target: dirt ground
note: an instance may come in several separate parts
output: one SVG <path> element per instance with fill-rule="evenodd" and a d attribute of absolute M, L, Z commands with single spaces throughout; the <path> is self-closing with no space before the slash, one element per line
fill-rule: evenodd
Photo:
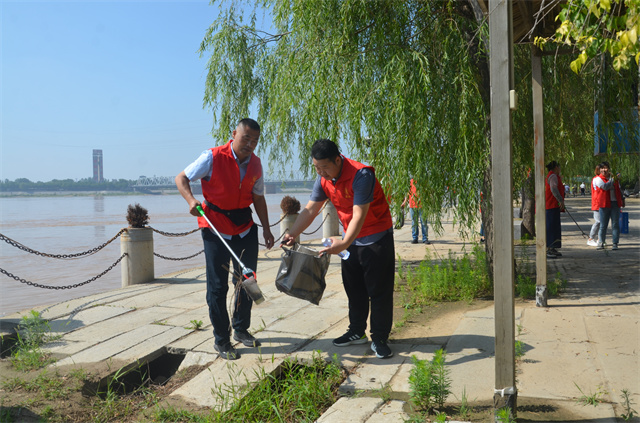
<path fill-rule="evenodd" d="M 195 366 L 177 374 L 164 385 L 151 385 L 144 395 L 123 396 L 117 404 L 112 404 L 96 395 L 96 391 L 104 391 L 105 387 L 99 388 L 99 381 L 122 366 L 117 363 L 105 363 L 95 366 L 83 365 L 84 378 L 74 377 L 74 367 L 63 367 L 56 369 L 24 372 L 14 369 L 9 359 L 5 358 L 0 361 L 0 421 L 41 422 L 45 416 L 49 421 L 68 422 L 105 421 L 136 422 L 151 418 L 149 412 L 155 404 L 205 414 L 209 411 L 175 399 L 168 400 L 169 394 L 201 371 L 203 367 Z M 491 300 L 476 300 L 471 303 L 461 302 L 440 303 L 424 309 L 422 313 L 414 315 L 400 327 L 392 331 L 392 342 L 401 342 L 405 339 L 422 339 L 429 344 L 429 339 L 452 334 L 465 312 L 492 306 Z M 561 402 L 535 400 L 518 397 L 518 421 L 557 422 L 576 422 L 581 420 L 564 407 Z M 494 421 L 492 403 L 469 402 L 470 411 L 465 420 L 481 423 Z M 31 382 L 36 386 L 50 386 L 43 381 L 43 375 L 62 384 L 55 390 L 59 395 L 47 399 L 39 389 L 28 387 Z M 443 411 L 454 418 L 463 420 L 459 414 L 459 404 L 450 401 Z M 394 314 L 396 321 L 402 319 L 404 310 L 398 306 Z M 412 415 L 418 415 L 407 402 L 406 411 Z M 19 380 L 22 387 L 13 387 Z M 396 304 L 401 304 L 398 292 Z M 10 412 L 14 420 L 7 418 Z"/>

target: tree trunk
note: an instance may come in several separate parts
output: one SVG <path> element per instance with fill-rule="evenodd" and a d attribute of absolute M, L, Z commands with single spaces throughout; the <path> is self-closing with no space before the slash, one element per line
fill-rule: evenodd
<path fill-rule="evenodd" d="M 491 87 L 490 82 L 489 61 L 488 63 L 489 52 L 481 50 L 479 45 L 481 36 L 486 49 L 489 45 L 488 40 L 484 38 L 488 33 L 479 32 L 477 26 L 466 35 L 469 45 L 471 55 L 478 71 L 477 78 L 480 93 L 482 97 L 486 112 L 486 139 L 490 140 L 491 135 L 490 130 L 490 91 Z M 491 173 L 492 167 L 491 158 L 489 154 L 486 167 L 483 177 L 482 189 L 483 195 L 481 201 L 481 216 L 484 227 L 486 260 L 487 271 L 492 282 L 493 280 L 494 247 L 493 238 L 493 222 L 491 200 Z M 459 14 L 471 20 L 475 20 L 478 26 L 485 24 L 483 12 L 477 0 L 468 0 L 468 2 L 454 2 Z"/>
<path fill-rule="evenodd" d="M 534 172 L 530 172 L 525 182 L 523 189 L 522 212 L 521 233 L 521 239 L 534 239 L 536 235 L 535 234 L 535 177 Z"/>

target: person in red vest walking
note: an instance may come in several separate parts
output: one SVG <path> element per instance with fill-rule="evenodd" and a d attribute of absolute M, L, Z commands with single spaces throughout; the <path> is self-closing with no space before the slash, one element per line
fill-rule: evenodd
<path fill-rule="evenodd" d="M 625 206 L 618 180 L 620 177 L 619 173 L 615 178 L 610 171 L 610 167 L 608 162 L 602 162 L 600 165 L 600 176 L 595 180 L 594 185 L 598 188 L 596 196 L 596 203 L 599 208 L 600 220 L 600 224 L 597 247 L 598 250 L 604 250 L 606 234 L 609 221 L 611 219 L 612 245 L 612 250 L 618 250 L 618 246 L 620 234 L 619 224 L 620 208 Z"/>
<path fill-rule="evenodd" d="M 587 245 L 597 247 L 597 239 L 600 226 L 600 220 L 599 207 L 597 204 L 598 188 L 595 184 L 600 175 L 600 164 L 597 164 L 594 171 L 595 176 L 592 178 L 591 185 L 591 209 L 593 212 L 594 219 L 594 223 L 591 228 Z"/>
<path fill-rule="evenodd" d="M 273 246 L 274 238 L 270 230 L 267 207 L 264 195 L 263 171 L 260 160 L 253 152 L 259 142 L 260 126 L 255 120 L 246 118 L 240 121 L 232 134 L 233 138 L 224 145 L 206 150 L 192 163 L 176 177 L 175 181 L 179 191 L 188 204 L 190 214 L 198 217 L 200 228 L 208 227 L 206 220 L 200 216 L 197 207 L 201 206 L 208 218 L 237 256 L 241 257 L 244 264 L 251 269 L 257 270 L 258 244 L 257 227 L 254 223 L 250 204 L 254 206 L 263 228 L 263 236 L 268 250 Z M 210 230 L 202 230 L 206 263 L 207 292 L 206 296 L 214 337 L 214 347 L 221 357 L 231 360 L 237 359 L 240 355 L 230 341 L 232 327 L 234 331 L 233 339 L 248 347 L 256 347 L 261 344 L 248 332 L 251 317 L 252 301 L 243 289 L 237 289 L 231 321 L 226 306 L 227 300 L 230 253 L 219 237 Z M 202 203 L 193 196 L 189 182 L 201 180 L 204 199 Z M 241 274 L 240 266 L 234 260 L 233 265 L 236 276 Z M 232 279 L 235 286 L 238 282 L 239 276 Z"/>
<path fill-rule="evenodd" d="M 420 224 L 422 232 L 422 242 L 425 244 L 430 244 L 428 237 L 428 222 L 423 218 L 420 201 L 420 197 L 414 183 L 414 179 L 412 177 L 410 183 L 410 192 L 401 205 L 403 209 L 408 200 L 410 211 L 410 216 L 412 220 L 412 244 L 418 244 L 419 228 L 418 224 Z"/>
<path fill-rule="evenodd" d="M 328 254 L 337 254 L 345 250 L 349 251 L 349 258 L 341 261 L 343 285 L 348 298 L 349 316 L 349 328 L 345 334 L 333 340 L 333 345 L 342 346 L 367 343 L 366 328 L 370 310 L 371 348 L 378 358 L 387 358 L 394 355 L 387 342 L 392 327 L 395 268 L 395 255 L 392 220 L 386 197 L 376 176 L 374 168 L 349 159 L 341 155 L 336 144 L 328 139 L 320 139 L 313 144 L 311 152 L 313 164 L 318 175 L 308 203 L 296 220 L 289 232 L 283 236 L 283 244 L 292 245 L 296 237 L 311 224 L 328 199 L 335 207 L 344 230 L 343 238 L 332 238 L 332 245 L 319 251 Z"/>
<path fill-rule="evenodd" d="M 561 228 L 560 213 L 565 210 L 564 200 L 565 194 L 565 187 L 562 182 L 560 175 L 560 164 L 556 161 L 552 161 L 547 165 L 548 173 L 545 179 L 545 197 L 546 219 L 546 231 L 547 253 L 547 258 L 556 258 L 563 255 L 557 250 L 562 247 L 561 240 Z"/>

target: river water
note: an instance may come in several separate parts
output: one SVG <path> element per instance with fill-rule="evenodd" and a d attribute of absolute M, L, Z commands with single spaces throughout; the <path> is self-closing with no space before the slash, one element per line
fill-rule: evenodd
<path fill-rule="evenodd" d="M 104 244 L 127 225 L 126 214 L 128 205 L 137 203 L 148 210 L 150 219 L 149 225 L 157 230 L 173 233 L 187 232 L 197 227 L 196 218 L 188 213 L 186 201 L 179 195 L 159 195 L 15 197 L 1 199 L 0 233 L 29 248 L 46 254 L 71 254 L 83 252 Z M 25 252 L 5 242 L 0 242 L 0 268 L 18 277 L 37 284 L 53 286 L 65 286 L 83 282 L 104 271 L 121 256 L 119 238 L 95 254 L 75 259 L 54 259 Z M 97 280 L 78 288 L 56 290 L 33 287 L 14 280 L 4 274 L 0 274 L 0 317 L 40 305 L 46 305 L 120 288 L 121 284 L 121 269 L 118 265 L 109 272 Z M 155 253 L 172 258 L 187 257 L 203 249 L 200 232 L 180 237 L 167 237 L 154 232 L 153 237 Z M 206 265 L 203 253 L 185 261 L 174 261 L 154 257 L 155 273 L 156 277 L 183 270 Z M 266 195 L 271 226 L 280 220 L 280 202 L 285 193 Z M 309 192 L 288 194 L 298 199 L 303 208 L 309 197 Z M 305 232 L 310 233 L 319 228 L 322 222 L 321 214 Z M 321 229 L 314 233 L 302 236 L 302 240 L 322 238 Z M 270 228 L 276 240 L 280 235 L 279 224 Z M 260 243 L 264 244 L 262 230 L 258 230 Z M 257 216 L 254 212 L 254 220 L 259 223 Z"/>

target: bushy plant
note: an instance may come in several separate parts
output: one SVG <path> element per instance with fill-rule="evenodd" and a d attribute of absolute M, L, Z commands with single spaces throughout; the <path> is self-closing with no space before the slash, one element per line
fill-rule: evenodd
<path fill-rule="evenodd" d="M 420 360 L 415 356 L 411 358 L 414 365 L 409 377 L 410 391 L 410 396 L 413 403 L 425 411 L 430 412 L 437 407 L 442 407 L 446 401 L 450 393 L 451 380 L 449 375 L 450 371 L 445 365 L 445 359 L 446 353 L 441 348 L 435 352 L 434 357 L 432 361 Z"/>
<path fill-rule="evenodd" d="M 301 209 L 301 205 L 299 201 L 294 197 L 288 196 L 284 196 L 281 201 L 280 206 L 283 214 L 290 215 L 298 213 Z"/>
<path fill-rule="evenodd" d="M 147 225 L 149 221 L 148 210 L 136 203 L 135 205 L 129 205 L 127 211 L 126 217 L 130 227 L 133 228 L 143 228 Z"/>

